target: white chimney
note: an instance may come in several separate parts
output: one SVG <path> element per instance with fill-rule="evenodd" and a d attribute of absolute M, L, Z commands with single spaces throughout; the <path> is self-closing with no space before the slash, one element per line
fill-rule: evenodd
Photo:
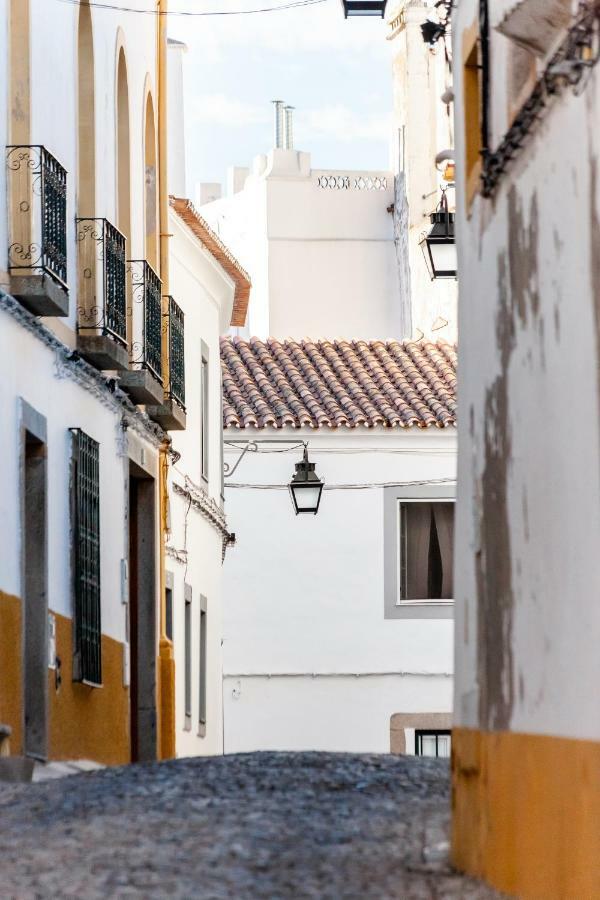
<path fill-rule="evenodd" d="M 285 149 L 291 150 L 294 148 L 293 133 L 293 115 L 294 107 L 287 105 L 289 106 L 285 106 Z"/>
<path fill-rule="evenodd" d="M 275 148 L 282 149 L 284 146 L 284 101 L 278 100 L 272 101 L 274 108 L 274 113 L 275 117 L 274 122 L 274 140 Z"/>

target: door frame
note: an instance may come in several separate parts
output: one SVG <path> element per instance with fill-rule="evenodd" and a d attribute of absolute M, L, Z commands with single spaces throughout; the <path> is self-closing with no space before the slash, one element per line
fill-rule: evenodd
<path fill-rule="evenodd" d="M 47 419 L 20 397 L 18 401 L 19 408 L 20 508 L 21 545 L 22 657 L 22 685 L 23 751 L 24 755 L 43 761 L 48 759 L 48 609 L 48 476 L 47 453 Z M 28 553 L 28 534 L 31 528 L 33 540 Z"/>

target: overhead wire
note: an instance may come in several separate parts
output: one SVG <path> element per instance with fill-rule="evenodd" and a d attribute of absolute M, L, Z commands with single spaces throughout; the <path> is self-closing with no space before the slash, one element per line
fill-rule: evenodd
<path fill-rule="evenodd" d="M 317 5 L 328 2 L 328 0 L 290 0 L 280 5 L 244 10 L 216 10 L 194 11 L 174 10 L 160 11 L 156 9 L 140 9 L 116 3 L 99 2 L 99 0 L 57 0 L 60 2 L 78 6 L 84 5 L 92 8 L 146 15 L 177 17 L 206 17 L 250 15 L 267 13 Z"/>

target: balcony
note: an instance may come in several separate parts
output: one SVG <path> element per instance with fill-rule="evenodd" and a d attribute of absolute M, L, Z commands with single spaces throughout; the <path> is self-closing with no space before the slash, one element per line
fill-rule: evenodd
<path fill-rule="evenodd" d="M 163 315 L 163 333 L 167 340 L 168 362 L 168 378 L 165 387 L 163 402 L 157 406 L 148 407 L 148 413 L 165 431 L 184 430 L 186 426 L 185 397 L 184 313 L 172 297 L 167 297 L 167 311 Z"/>
<path fill-rule="evenodd" d="M 144 260 L 131 260 L 128 264 L 130 306 L 128 310 L 130 345 L 130 355 L 129 370 L 120 376 L 120 386 L 127 391 L 135 404 L 161 404 L 164 397 L 162 371 L 162 337 L 161 282 L 151 266 Z"/>
<path fill-rule="evenodd" d="M 67 172 L 43 146 L 8 146 L 7 151 L 7 181 L 9 216 L 8 270 L 10 278 L 10 291 L 33 314 L 41 316 L 67 316 L 68 311 L 66 217 L 67 213 Z"/>
<path fill-rule="evenodd" d="M 126 300 L 126 238 L 105 218 L 77 218 L 78 274 L 78 349 L 82 356 L 101 370 L 116 371 L 128 370 L 129 356 L 127 345 Z"/>

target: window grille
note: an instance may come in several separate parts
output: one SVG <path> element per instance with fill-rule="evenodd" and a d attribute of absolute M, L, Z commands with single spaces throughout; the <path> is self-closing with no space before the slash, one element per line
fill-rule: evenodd
<path fill-rule="evenodd" d="M 100 568 L 99 444 L 79 429 L 71 429 L 72 441 L 72 523 L 74 566 L 74 651 L 73 680 L 94 684 L 101 684 L 101 613 Z"/>

